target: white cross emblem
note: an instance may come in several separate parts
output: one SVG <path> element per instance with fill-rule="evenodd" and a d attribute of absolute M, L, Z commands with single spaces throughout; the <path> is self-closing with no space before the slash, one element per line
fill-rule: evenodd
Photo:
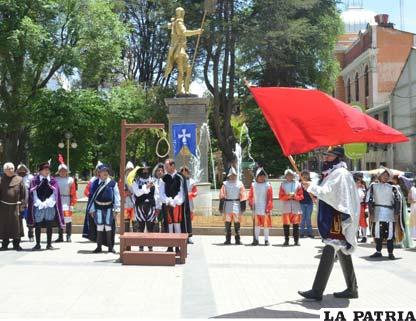
<path fill-rule="evenodd" d="M 186 129 L 182 129 L 182 134 L 179 134 L 178 137 L 179 139 L 183 139 L 182 140 L 183 145 L 187 145 L 187 138 L 191 138 L 191 134 L 186 132 Z"/>

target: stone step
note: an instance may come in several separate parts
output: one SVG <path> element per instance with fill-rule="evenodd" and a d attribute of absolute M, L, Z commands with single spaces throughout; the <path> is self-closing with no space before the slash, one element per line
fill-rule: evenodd
<path fill-rule="evenodd" d="M 128 251 L 124 251 L 122 255 L 122 264 L 127 265 L 147 265 L 156 266 L 154 265 L 161 266 L 174 266 L 176 262 L 176 256 L 175 252 L 146 252 Z"/>

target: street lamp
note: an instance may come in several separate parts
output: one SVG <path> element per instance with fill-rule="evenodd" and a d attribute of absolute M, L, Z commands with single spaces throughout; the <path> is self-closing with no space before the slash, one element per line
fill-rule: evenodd
<path fill-rule="evenodd" d="M 66 132 L 64 135 L 66 141 L 66 145 L 63 141 L 58 144 L 58 148 L 62 149 L 65 148 L 65 144 L 66 146 L 67 153 L 66 158 L 66 164 L 69 170 L 69 154 L 70 148 L 75 149 L 76 149 L 78 145 L 77 144 L 75 141 L 70 142 L 70 141 L 73 136 L 71 132 Z"/>

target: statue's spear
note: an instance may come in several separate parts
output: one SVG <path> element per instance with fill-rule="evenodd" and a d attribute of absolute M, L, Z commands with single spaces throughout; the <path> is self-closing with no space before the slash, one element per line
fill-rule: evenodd
<path fill-rule="evenodd" d="M 201 29 L 203 29 L 203 28 L 207 14 L 213 13 L 216 11 L 216 7 L 217 1 L 215 0 L 205 0 L 204 3 L 204 12 L 201 24 Z M 192 72 L 196 58 L 197 53 L 200 41 L 201 35 L 202 34 L 199 34 L 197 40 L 195 49 L 191 65 L 191 72 Z"/>

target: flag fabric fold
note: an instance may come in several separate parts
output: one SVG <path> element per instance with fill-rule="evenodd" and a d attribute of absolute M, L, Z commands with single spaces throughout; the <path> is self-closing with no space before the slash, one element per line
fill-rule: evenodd
<path fill-rule="evenodd" d="M 305 153 L 317 148 L 322 147 L 362 142 L 373 143 L 396 143 L 409 141 L 407 137 L 397 130 L 390 127 L 338 100 L 318 90 L 280 87 L 249 87 L 251 92 L 280 145 L 285 156 Z"/>

